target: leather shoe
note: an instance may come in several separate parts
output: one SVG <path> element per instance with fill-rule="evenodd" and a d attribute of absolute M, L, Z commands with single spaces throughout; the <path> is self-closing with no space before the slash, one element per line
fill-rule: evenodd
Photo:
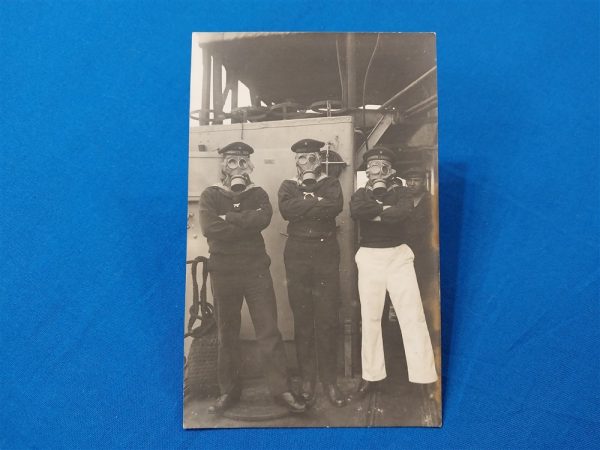
<path fill-rule="evenodd" d="M 215 403 L 208 408 L 208 414 L 221 414 L 226 410 L 230 408 L 240 401 L 241 393 L 242 392 L 236 391 L 219 396 Z"/>
<path fill-rule="evenodd" d="M 326 393 L 331 404 L 337 407 L 342 407 L 346 404 L 346 400 L 343 395 L 336 383 L 330 384 L 324 384 L 323 387 Z"/>
<path fill-rule="evenodd" d="M 315 399 L 315 382 L 311 381 L 304 381 L 302 385 L 302 389 L 300 395 L 301 399 L 308 405 L 313 403 Z"/>
<path fill-rule="evenodd" d="M 302 413 L 306 411 L 306 406 L 303 402 L 296 400 L 292 393 L 288 391 L 276 396 L 275 397 L 275 402 L 279 404 L 286 407 L 290 412 L 295 413 Z"/>
<path fill-rule="evenodd" d="M 375 382 L 368 381 L 363 379 L 362 378 L 356 391 L 352 396 L 352 400 L 360 400 L 365 397 L 368 393 L 374 391 L 375 389 Z"/>

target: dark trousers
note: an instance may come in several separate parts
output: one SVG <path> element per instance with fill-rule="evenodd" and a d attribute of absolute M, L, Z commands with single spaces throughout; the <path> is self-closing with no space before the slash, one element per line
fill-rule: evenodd
<path fill-rule="evenodd" d="M 246 300 L 255 331 L 265 374 L 271 395 L 277 395 L 289 390 L 285 352 L 281 335 L 277 325 L 277 309 L 270 270 L 266 268 L 259 272 L 234 273 L 214 272 L 210 273 L 217 320 L 219 341 L 218 350 L 218 375 L 221 394 L 227 394 L 240 387 L 240 358 L 239 337 L 241 322 L 241 310 L 243 299 Z"/>
<path fill-rule="evenodd" d="M 300 371 L 304 381 L 316 381 L 317 373 L 322 383 L 336 383 L 339 294 L 339 268 L 340 256 L 338 243 L 334 237 L 324 241 L 316 240 L 298 240 L 290 237 L 286 244 L 284 255 L 289 300 L 294 316 L 295 344 Z"/>

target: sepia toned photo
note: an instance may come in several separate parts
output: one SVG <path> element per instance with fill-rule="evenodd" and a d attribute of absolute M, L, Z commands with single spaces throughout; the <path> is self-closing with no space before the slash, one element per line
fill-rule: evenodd
<path fill-rule="evenodd" d="M 431 33 L 193 33 L 192 42 L 184 356 L 184 428 L 305 427 L 440 427 L 442 422 L 439 256 L 436 36 Z"/>

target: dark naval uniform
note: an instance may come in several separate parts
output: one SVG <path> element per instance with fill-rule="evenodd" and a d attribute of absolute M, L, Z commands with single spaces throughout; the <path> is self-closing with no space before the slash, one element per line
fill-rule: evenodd
<path fill-rule="evenodd" d="M 432 196 L 427 192 L 425 192 L 417 205 L 404 223 L 403 228 L 406 243 L 410 246 L 415 255 L 415 269 L 420 286 L 425 283 L 427 276 L 434 273 L 436 268 L 435 259 L 435 251 L 432 243 L 433 221 Z"/>
<path fill-rule="evenodd" d="M 402 227 L 406 243 L 412 250 L 415 256 L 414 261 L 414 266 L 419 288 L 428 322 L 431 325 L 430 319 L 434 317 L 434 312 L 439 307 L 437 301 L 437 294 L 438 286 L 436 278 L 438 271 L 438 260 L 436 251 L 433 244 L 433 220 L 434 206 L 431 194 L 425 191 L 419 202 L 414 208 L 412 213 L 405 220 Z"/>
<path fill-rule="evenodd" d="M 406 221 L 414 212 L 413 199 L 405 192 L 401 186 L 393 185 L 381 197 L 376 197 L 370 189 L 360 187 L 352 196 L 350 205 L 352 218 L 360 220 L 360 245 L 364 247 L 377 248 L 395 247 L 403 244 L 407 244 L 405 231 Z M 381 220 L 375 222 L 370 220 L 380 215 Z M 393 207 L 384 211 L 384 205 Z"/>
<path fill-rule="evenodd" d="M 316 382 L 317 375 L 322 383 L 331 384 L 336 383 L 338 310 L 339 306 L 339 274 L 340 252 L 336 237 L 336 226 L 335 217 L 343 210 L 343 197 L 340 183 L 337 179 L 321 175 L 313 185 L 306 187 L 295 180 L 285 180 L 280 187 L 278 195 L 280 213 L 289 223 L 287 229 L 289 235 L 284 254 L 289 299 L 294 317 L 295 340 L 298 362 L 302 376 L 305 381 Z"/>
<path fill-rule="evenodd" d="M 209 266 L 219 332 L 218 373 L 221 394 L 227 394 L 240 391 L 240 362 L 239 339 L 242 301 L 245 297 L 250 312 L 271 393 L 275 396 L 288 391 L 287 372 L 283 342 L 277 326 L 277 314 L 276 303 L 269 266 L 270 262 L 261 233 L 270 223 L 272 210 L 267 193 L 262 188 L 250 186 L 238 195 L 220 186 L 211 186 L 202 193 L 200 201 L 200 218 L 202 230 L 208 241 L 210 255 Z M 227 216 L 224 221 L 219 215 Z"/>

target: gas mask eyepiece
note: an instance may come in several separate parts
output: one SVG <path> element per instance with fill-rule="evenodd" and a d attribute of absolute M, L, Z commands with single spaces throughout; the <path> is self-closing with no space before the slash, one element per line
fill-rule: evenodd
<path fill-rule="evenodd" d="M 308 153 L 298 153 L 295 158 L 299 178 L 304 185 L 311 185 L 315 183 L 320 172 L 321 162 L 319 152 L 312 152 Z"/>
<path fill-rule="evenodd" d="M 223 163 L 223 172 L 225 176 L 224 184 L 229 184 L 230 189 L 234 192 L 243 192 L 250 183 L 249 175 L 252 171 L 253 167 L 248 156 L 232 155 L 225 155 Z"/>
<path fill-rule="evenodd" d="M 387 190 L 387 181 L 395 172 L 390 162 L 386 160 L 376 159 L 368 162 L 366 172 L 374 194 L 379 195 L 383 193 Z"/>
<path fill-rule="evenodd" d="M 298 141 L 291 146 L 291 150 L 296 153 L 295 157 L 298 179 L 301 184 L 307 187 L 315 184 L 321 172 L 321 159 L 319 151 L 325 144 L 324 142 L 309 138 L 305 138 Z"/>

